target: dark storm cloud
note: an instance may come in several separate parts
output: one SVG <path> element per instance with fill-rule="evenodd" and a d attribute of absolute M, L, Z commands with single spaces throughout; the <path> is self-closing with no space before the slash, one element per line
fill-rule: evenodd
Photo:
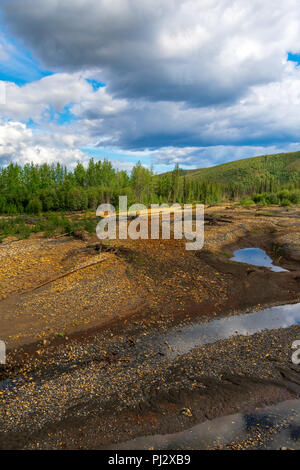
<path fill-rule="evenodd" d="M 300 13 L 298 0 L 250 0 L 129 0 L 1 0 L 0 6 L 1 22 L 8 38 L 12 37 L 17 40 L 16 47 L 26 47 L 53 75 L 20 87 L 11 82 L 7 87 L 7 102 L 5 107 L 0 108 L 2 123 L 0 127 L 0 155 L 22 156 L 23 161 L 55 159 L 55 148 L 67 148 L 64 159 L 81 158 L 78 148 L 109 145 L 122 150 L 132 151 L 148 149 L 155 153 L 160 162 L 186 162 L 197 166 L 197 162 L 217 161 L 213 156 L 214 150 L 224 161 L 232 156 L 224 149 L 235 148 L 234 155 L 242 155 L 242 148 L 267 148 L 286 148 L 298 140 L 300 121 L 300 69 L 286 59 L 288 51 L 297 52 L 300 48 Z M 53 116 L 63 113 L 67 108 L 70 121 L 53 139 Z M 25 124 L 31 120 L 41 127 L 29 134 Z M 5 59 L 6 52 L 2 42 L 0 46 L 0 56 Z M 106 82 L 106 87 L 93 87 L 91 83 Z M 5 126 L 11 120 L 15 120 L 14 126 Z M 48 141 L 40 143 L 42 135 Z"/>
<path fill-rule="evenodd" d="M 42 61 L 46 67 L 62 71 L 90 69 L 101 69 L 102 78 L 107 82 L 109 91 L 116 96 L 130 98 L 144 98 L 150 100 L 182 101 L 197 106 L 231 102 L 242 96 L 251 85 L 268 82 L 280 75 L 282 50 L 278 50 L 278 55 L 263 52 L 265 36 L 264 29 L 255 16 L 255 7 L 235 8 L 244 3 L 215 0 L 203 2 L 183 0 L 116 0 L 112 1 L 104 0 L 2 0 L 1 8 L 6 26 L 10 32 L 21 39 Z M 270 13 L 270 25 L 274 17 Z"/>

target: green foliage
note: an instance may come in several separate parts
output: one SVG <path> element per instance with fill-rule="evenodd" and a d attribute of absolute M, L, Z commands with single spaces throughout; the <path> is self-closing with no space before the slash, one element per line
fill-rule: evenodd
<path fill-rule="evenodd" d="M 248 196 L 243 196 L 240 202 L 241 206 L 245 207 L 246 208 L 250 208 L 252 204 L 253 205 L 255 204 L 253 200 Z"/>
<path fill-rule="evenodd" d="M 100 221 L 95 217 L 84 217 L 79 219 L 77 216 L 67 217 L 63 214 L 53 213 L 49 213 L 42 216 L 34 217 L 29 217 L 24 215 L 15 217 L 7 217 L 0 219 L 0 242 L 8 236 L 15 236 L 20 239 L 27 238 L 32 233 L 43 232 L 45 236 L 50 236 L 64 234 L 72 235 L 76 231 L 85 231 L 89 233 L 95 233 L 97 223 Z"/>
<path fill-rule="evenodd" d="M 39 198 L 35 197 L 32 199 L 30 199 L 30 200 L 26 207 L 26 212 L 29 214 L 38 214 L 42 211 L 43 205 L 42 207 L 42 203 Z"/>
<path fill-rule="evenodd" d="M 152 203 L 189 203 L 200 202 L 213 205 L 225 200 L 236 200 L 246 207 L 254 203 L 262 205 L 279 204 L 283 206 L 300 203 L 300 152 L 294 153 L 263 156 L 228 163 L 205 169 L 188 171 L 182 170 L 176 165 L 174 171 L 155 176 L 152 169 L 147 169 L 139 161 L 129 175 L 124 171 L 115 170 L 110 162 L 106 160 L 96 162 L 90 159 L 87 169 L 79 162 L 73 172 L 60 165 L 32 165 L 27 164 L 23 167 L 13 163 L 0 170 L 0 214 L 13 216 L 26 213 L 37 215 L 42 212 L 75 211 L 95 210 L 100 203 L 111 203 L 117 207 L 119 195 L 127 195 L 129 205 L 138 202 L 148 205 Z"/>
<path fill-rule="evenodd" d="M 23 216 L 17 216 L 19 217 L 14 217 L 6 219 L 0 219 L 0 240 L 2 241 L 6 236 L 11 235 L 21 239 L 28 238 L 32 230 L 28 224 L 27 225 Z"/>
<path fill-rule="evenodd" d="M 253 197 L 254 202 L 257 204 L 266 206 L 269 205 L 278 204 L 282 206 L 287 206 L 293 204 L 300 204 L 300 190 L 289 190 L 285 189 L 275 193 L 269 193 L 255 194 Z"/>
<path fill-rule="evenodd" d="M 67 194 L 67 206 L 69 210 L 73 211 L 77 211 L 84 210 L 88 208 L 88 196 L 86 191 L 83 191 L 79 188 L 74 187 L 69 190 Z"/>
<path fill-rule="evenodd" d="M 191 173 L 193 178 L 197 177 L 220 184 L 228 184 L 234 182 L 237 184 L 245 184 L 254 182 L 263 186 L 268 185 L 266 189 L 269 193 L 272 191 L 271 186 L 278 181 L 282 184 L 299 181 L 300 171 L 300 151 L 292 153 L 269 155 L 244 159 L 223 164 L 210 168 L 195 170 Z"/>
<path fill-rule="evenodd" d="M 201 182 L 214 184 L 220 186 L 226 198 L 239 200 L 245 196 L 252 196 L 256 193 L 260 194 L 265 193 L 276 193 L 283 189 L 291 190 L 300 189 L 300 152 L 270 155 L 250 158 L 219 165 L 215 167 L 185 172 L 184 177 Z M 264 204 L 263 199 L 259 203 Z"/>

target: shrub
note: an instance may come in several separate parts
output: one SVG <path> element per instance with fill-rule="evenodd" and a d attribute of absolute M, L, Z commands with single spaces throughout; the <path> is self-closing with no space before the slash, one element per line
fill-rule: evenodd
<path fill-rule="evenodd" d="M 241 199 L 240 203 L 243 207 L 248 208 L 252 205 L 254 204 L 254 202 L 250 197 L 246 196 L 245 196 Z"/>
<path fill-rule="evenodd" d="M 29 214 L 40 214 L 38 213 L 42 212 L 42 203 L 39 198 L 34 198 L 30 200 L 26 208 L 26 212 Z"/>

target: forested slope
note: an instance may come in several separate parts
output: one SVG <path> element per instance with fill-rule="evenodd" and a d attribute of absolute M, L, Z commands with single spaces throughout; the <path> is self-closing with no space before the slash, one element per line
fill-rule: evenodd
<path fill-rule="evenodd" d="M 118 196 L 127 195 L 129 204 L 140 202 L 148 205 L 152 203 L 192 203 L 196 202 L 215 203 L 225 200 L 235 200 L 252 199 L 256 202 L 278 204 L 300 203 L 300 152 L 263 156 L 236 161 L 205 169 L 185 171 L 176 166 L 173 171 L 158 176 L 138 162 L 130 173 L 116 170 L 109 161 L 95 161 L 91 158 L 86 169 L 80 162 L 72 171 L 59 164 L 51 165 L 29 165 L 21 166 L 13 163 L 0 169 L 0 214 L 9 214 L 36 213 L 52 211 L 76 211 L 89 209 L 94 210 L 100 203 L 109 202 L 118 207 Z"/>

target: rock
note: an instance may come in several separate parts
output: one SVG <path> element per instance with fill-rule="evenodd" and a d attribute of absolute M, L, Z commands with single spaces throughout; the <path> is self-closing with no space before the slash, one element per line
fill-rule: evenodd
<path fill-rule="evenodd" d="M 181 414 L 188 417 L 192 417 L 193 416 L 192 411 L 188 408 L 184 408 L 181 410 Z"/>
<path fill-rule="evenodd" d="M 284 244 L 282 247 L 282 254 L 287 258 L 296 261 L 300 261 L 300 244 L 287 243 L 289 244 Z"/>
<path fill-rule="evenodd" d="M 87 232 L 83 230 L 75 230 L 73 233 L 74 238 L 79 239 L 85 241 L 87 241 L 89 237 Z"/>

